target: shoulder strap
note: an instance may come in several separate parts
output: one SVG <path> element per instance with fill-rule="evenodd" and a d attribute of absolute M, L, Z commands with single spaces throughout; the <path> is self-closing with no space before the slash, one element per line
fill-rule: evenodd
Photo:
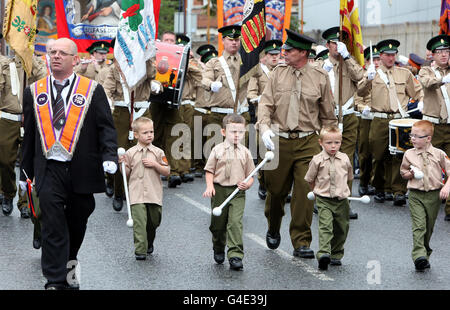
<path fill-rule="evenodd" d="M 449 116 L 447 119 L 447 123 L 450 123 L 450 99 L 445 84 L 441 86 L 440 87 L 441 91 L 444 99 L 447 111 L 447 112 Z M 435 74 L 438 79 L 442 79 L 442 77 L 440 73 L 436 68 L 432 68 Z"/>
<path fill-rule="evenodd" d="M 218 58 L 220 59 L 219 60 L 221 64 L 221 65 L 224 70 L 228 84 L 230 88 L 232 95 L 234 101 L 236 98 L 236 90 L 234 82 L 228 65 L 226 62 L 225 58 L 222 56 Z"/>
<path fill-rule="evenodd" d="M 395 84 L 391 86 L 394 88 L 391 91 L 390 88 L 390 83 L 388 78 L 386 74 L 379 68 L 377 71 L 378 74 L 383 81 L 386 85 L 388 89 L 389 92 L 393 91 L 397 100 L 397 103 L 399 111 L 403 118 L 407 118 L 409 115 L 409 114 L 405 112 L 405 111 L 401 106 L 400 102 L 398 98 L 397 93 L 395 88 Z"/>

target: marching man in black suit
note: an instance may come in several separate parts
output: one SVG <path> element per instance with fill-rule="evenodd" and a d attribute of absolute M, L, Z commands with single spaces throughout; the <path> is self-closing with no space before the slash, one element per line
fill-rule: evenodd
<path fill-rule="evenodd" d="M 84 238 L 88 218 L 95 208 L 94 193 L 105 192 L 104 172 L 114 174 L 117 169 L 117 137 L 108 101 L 102 86 L 95 81 L 75 74 L 72 70 L 78 59 L 76 43 L 66 38 L 62 38 L 55 41 L 50 55 L 52 75 L 38 81 L 25 89 L 23 103 L 25 137 L 23 141 L 20 185 L 23 189 L 26 185 L 24 171 L 31 180 L 35 180 L 34 190 L 38 196 L 42 213 L 42 253 L 41 262 L 43 273 L 47 280 L 45 289 L 56 289 L 79 288 L 78 284 L 69 278 L 71 263 L 77 262 L 77 255 Z"/>

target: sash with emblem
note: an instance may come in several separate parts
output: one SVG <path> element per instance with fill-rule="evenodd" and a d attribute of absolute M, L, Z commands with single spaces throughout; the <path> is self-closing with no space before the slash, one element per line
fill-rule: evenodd
<path fill-rule="evenodd" d="M 58 138 L 53 125 L 53 121 L 51 111 L 52 107 L 51 100 L 51 87 L 50 76 L 36 82 L 30 86 L 34 101 L 34 110 L 41 141 L 43 153 L 46 158 L 50 158 L 56 150 L 63 153 L 70 158 L 72 158 L 87 111 L 89 107 L 93 92 L 97 84 L 96 82 L 82 76 L 75 76 L 74 86 L 69 97 L 69 102 L 67 108 L 66 121 L 61 130 Z"/>

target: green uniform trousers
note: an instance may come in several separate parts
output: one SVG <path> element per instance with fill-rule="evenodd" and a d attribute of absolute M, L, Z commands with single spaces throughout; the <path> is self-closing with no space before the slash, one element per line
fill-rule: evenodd
<path fill-rule="evenodd" d="M 430 241 L 433 231 L 436 219 L 438 215 L 441 203 L 439 196 L 440 190 L 436 190 L 427 192 L 416 190 L 410 190 L 408 198 L 412 224 L 413 242 L 412 258 L 414 262 L 419 257 L 423 256 L 429 259 L 432 252 L 430 245 Z"/>
<path fill-rule="evenodd" d="M 397 195 L 398 194 L 406 194 L 406 180 L 403 179 L 400 174 L 400 168 L 402 160 L 402 155 L 391 155 L 389 151 L 389 121 L 392 119 L 384 119 L 375 117 L 372 121 L 369 133 L 369 142 L 374 160 L 373 164 L 374 174 L 373 186 L 375 187 L 377 192 L 383 192 L 386 187 L 391 183 L 392 192 Z M 392 172 L 390 177 L 385 171 Z"/>
<path fill-rule="evenodd" d="M 360 172 L 360 186 L 366 187 L 371 184 L 372 166 L 372 154 L 370 149 L 369 140 L 369 133 L 370 129 L 371 121 L 370 119 L 362 119 L 362 117 L 359 121 L 359 126 L 358 149 L 359 160 Z"/>
<path fill-rule="evenodd" d="M 1 190 L 5 198 L 13 199 L 15 197 L 17 190 L 15 168 L 15 164 L 18 157 L 18 151 L 20 140 L 20 131 L 21 123 L 16 121 L 0 118 L 0 166 Z"/>
<path fill-rule="evenodd" d="M 207 139 L 204 134 L 204 130 L 208 123 L 208 119 L 209 115 L 198 111 L 194 109 L 194 115 L 193 128 L 194 126 L 193 134 L 194 140 L 193 149 L 194 166 L 197 172 L 203 172 L 206 163 L 203 148 Z"/>
<path fill-rule="evenodd" d="M 182 118 L 185 124 L 189 127 L 191 136 L 190 137 L 190 144 L 186 147 L 190 147 L 187 149 L 182 150 L 190 156 L 187 160 L 187 164 L 189 165 L 189 168 L 194 167 L 194 153 L 193 155 L 194 145 L 194 107 L 190 104 L 185 104 L 180 106 L 179 110 Z"/>
<path fill-rule="evenodd" d="M 340 200 L 336 198 L 331 198 L 316 196 L 316 203 L 318 210 L 318 220 L 319 242 L 319 249 L 316 254 L 318 260 L 323 254 L 328 254 L 335 259 L 341 259 L 344 255 L 344 246 L 349 230 L 349 203 L 348 199 L 344 199 Z"/>
<path fill-rule="evenodd" d="M 343 116 L 343 126 L 342 143 L 340 149 L 340 151 L 344 153 L 348 156 L 353 168 L 353 163 L 354 155 L 356 150 L 356 146 L 358 135 L 358 119 L 355 113 L 354 113 Z M 351 193 L 352 191 L 352 179 L 347 182 Z"/>
<path fill-rule="evenodd" d="M 133 221 L 133 233 L 135 249 L 135 254 L 140 255 L 145 255 L 149 247 L 152 246 L 156 235 L 156 230 L 160 225 L 162 217 L 162 208 L 160 205 L 151 203 L 143 203 L 141 204 L 135 204 L 131 205 L 131 213 Z"/>
<path fill-rule="evenodd" d="M 443 150 L 447 155 L 448 156 L 450 156 L 450 125 L 448 124 L 435 124 L 434 127 L 434 133 L 431 142 L 433 146 Z M 445 213 L 446 215 L 450 214 L 450 199 L 447 199 L 445 207 Z"/>
<path fill-rule="evenodd" d="M 137 139 L 130 140 L 128 139 L 129 135 L 130 125 L 130 115 L 129 111 L 127 107 L 115 107 L 113 113 L 113 119 L 114 123 L 117 133 L 117 137 L 118 147 L 121 147 L 127 150 L 137 144 Z M 124 191 L 123 178 L 122 174 L 118 168 L 114 176 L 114 193 L 116 197 L 125 197 Z M 146 110 L 143 116 L 151 118 L 150 110 Z"/>
<path fill-rule="evenodd" d="M 306 137 L 293 139 L 287 139 L 279 137 L 279 148 L 275 153 L 275 159 L 278 163 L 278 167 L 273 170 L 265 170 L 264 175 L 267 194 L 264 212 L 268 222 L 268 229 L 271 234 L 277 234 L 280 230 L 282 218 L 285 214 L 284 209 L 286 198 L 290 192 L 293 184 L 291 203 L 290 202 L 291 214 L 291 220 L 289 228 L 291 241 L 294 249 L 304 246 L 309 246 L 312 240 L 311 227 L 314 202 L 306 199 L 307 194 L 310 190 L 308 183 L 304 179 L 312 157 L 321 151 L 318 141 L 318 135 L 313 134 Z M 277 136 L 273 140 L 276 146 Z"/>
<path fill-rule="evenodd" d="M 244 257 L 243 236 L 243 221 L 242 223 L 245 205 L 245 191 L 239 191 L 222 210 L 221 216 L 215 216 L 211 213 L 211 223 L 209 228 L 212 234 L 213 251 L 224 252 L 226 245 L 228 249 L 227 258 L 235 257 L 242 258 Z M 214 182 L 215 194 L 211 199 L 211 203 L 212 209 L 221 205 L 236 188 L 236 186 L 222 186 Z"/>

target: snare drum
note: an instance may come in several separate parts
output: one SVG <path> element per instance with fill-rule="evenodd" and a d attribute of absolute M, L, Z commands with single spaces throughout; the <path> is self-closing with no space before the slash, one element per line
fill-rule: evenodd
<path fill-rule="evenodd" d="M 170 44 L 156 41 L 155 43 L 156 49 L 156 75 L 155 79 L 161 83 L 164 89 L 163 92 L 157 95 L 151 94 L 150 101 L 153 102 L 167 103 L 171 107 L 177 108 L 181 103 L 183 89 L 185 76 L 187 72 L 190 46 L 186 46 Z"/>
<path fill-rule="evenodd" d="M 404 153 L 408 149 L 413 147 L 409 136 L 412 126 L 419 119 L 394 119 L 389 122 L 389 150 L 391 154 L 400 154 Z"/>

